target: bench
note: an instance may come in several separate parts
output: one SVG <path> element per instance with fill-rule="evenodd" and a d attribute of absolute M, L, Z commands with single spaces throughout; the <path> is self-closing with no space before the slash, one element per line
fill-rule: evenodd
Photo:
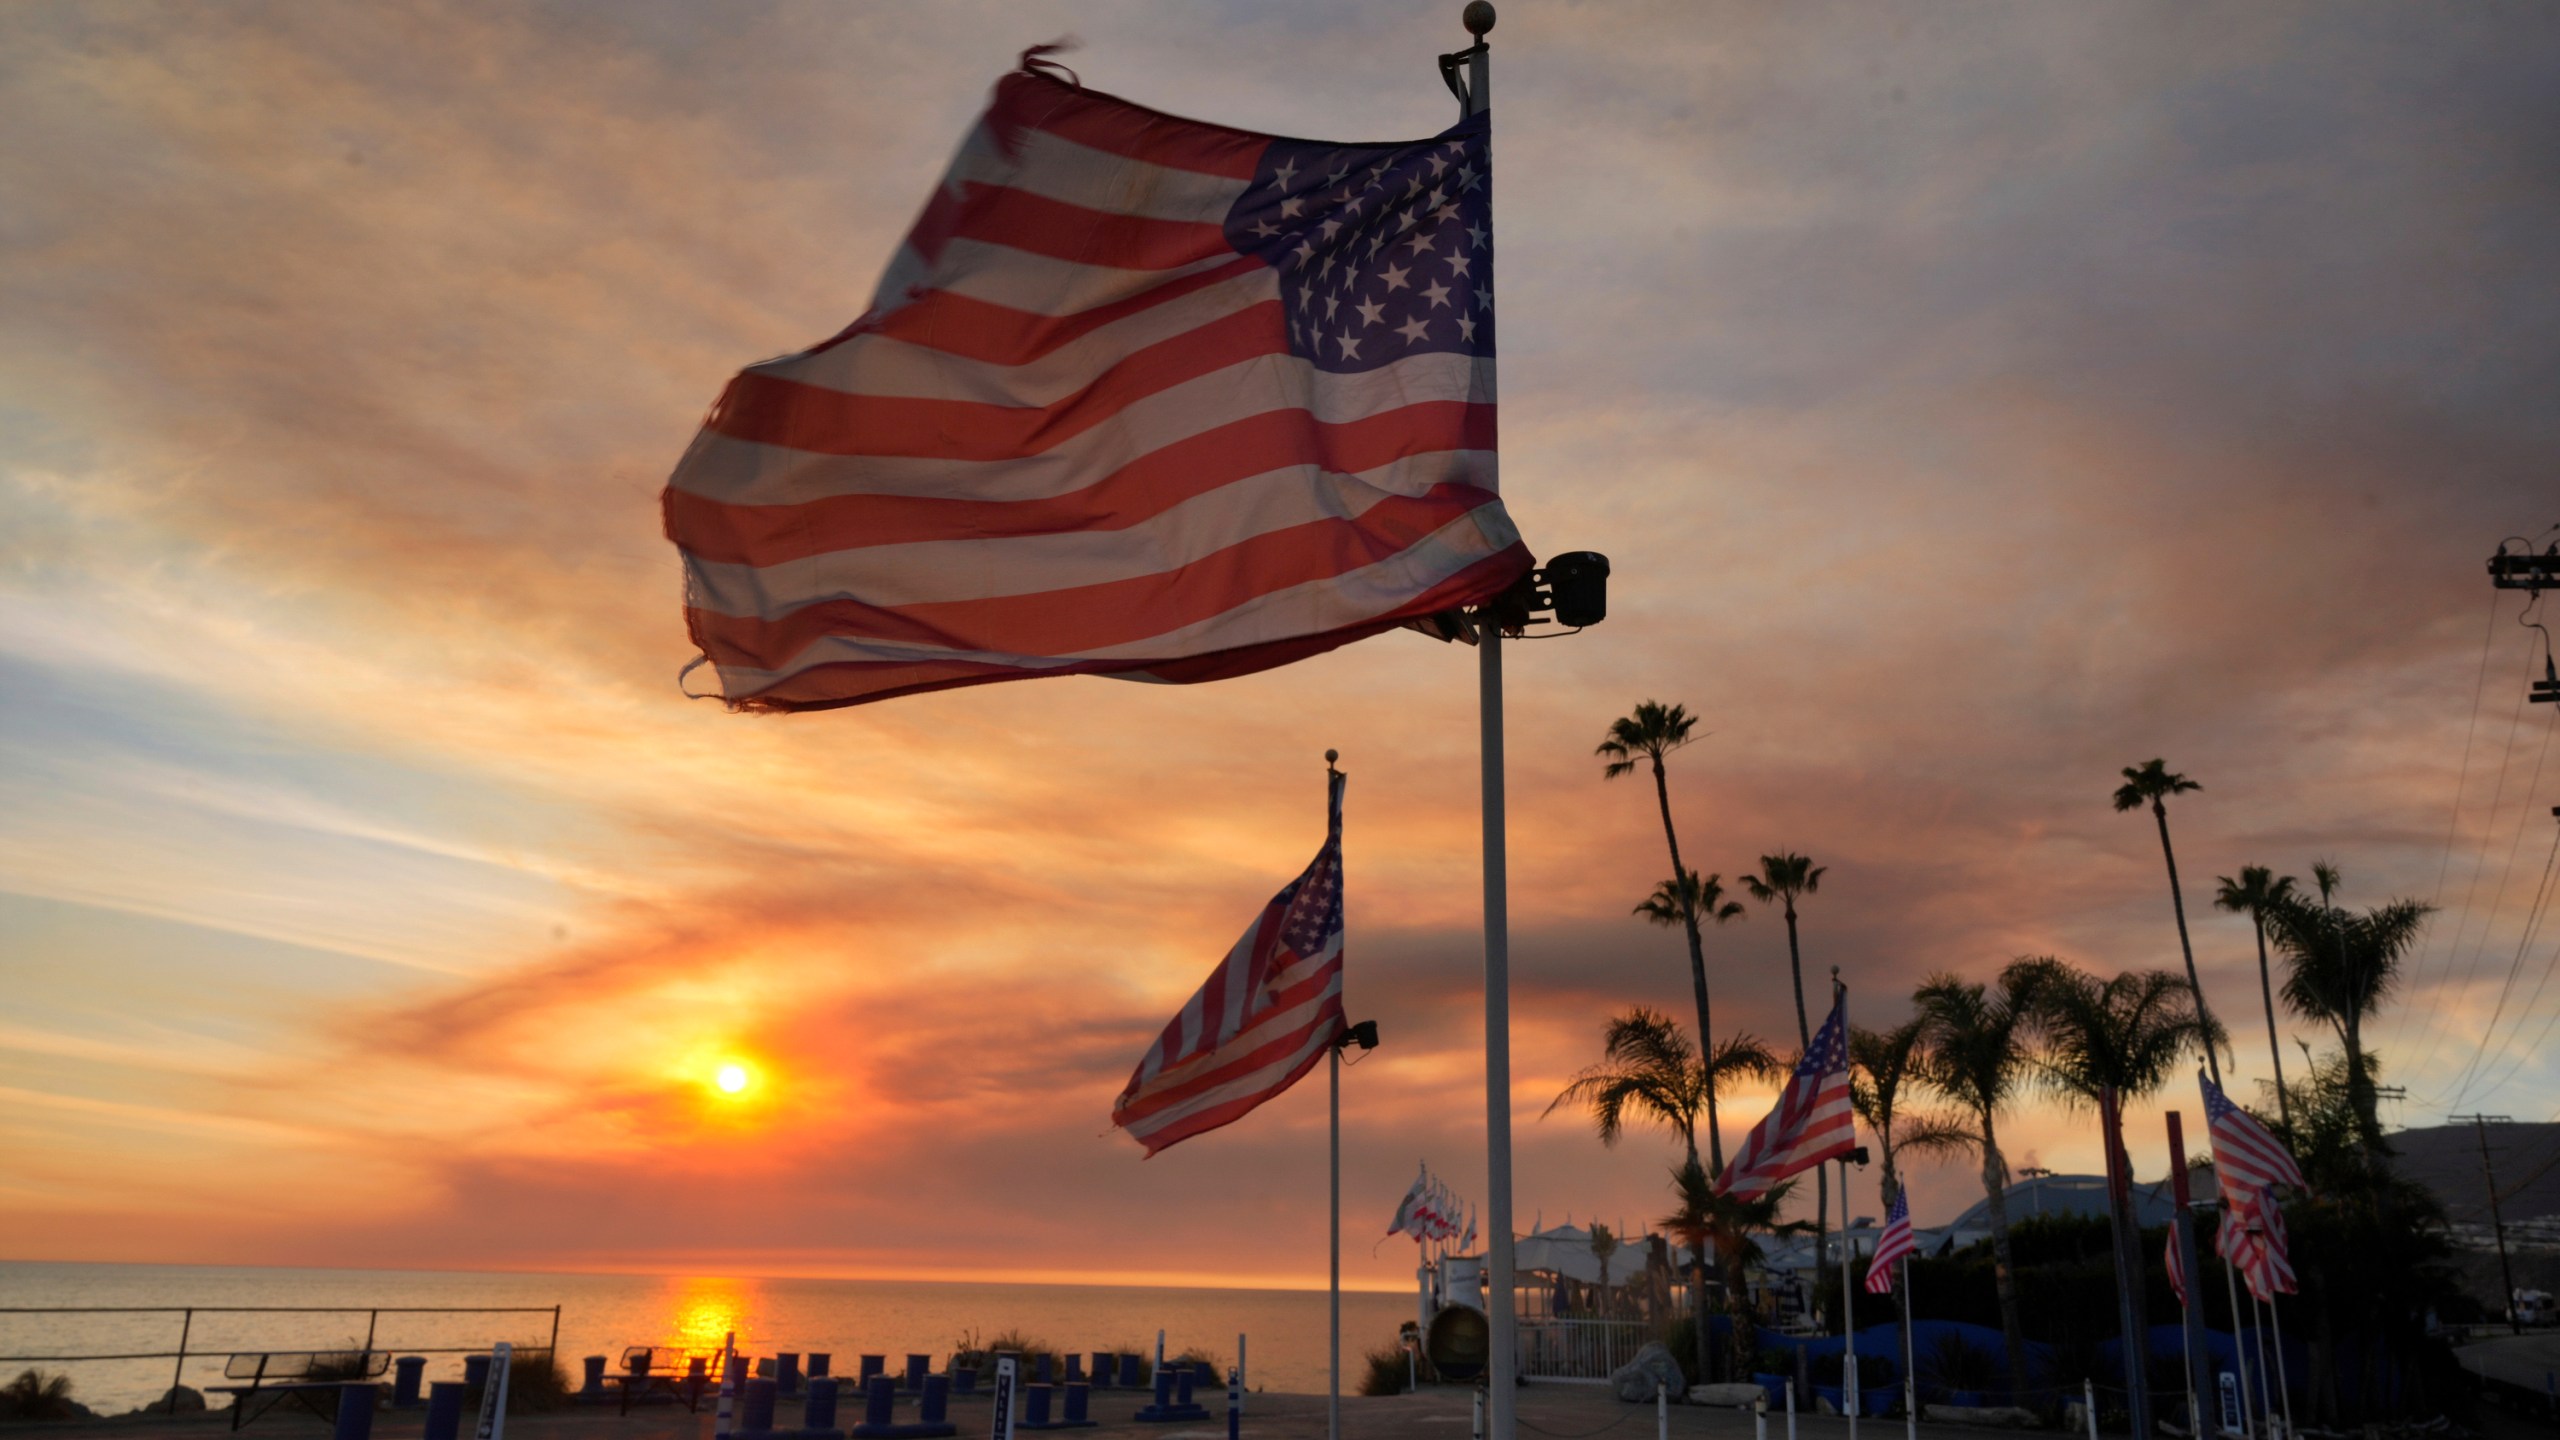
<path fill-rule="evenodd" d="M 230 1356 L 223 1371 L 226 1380 L 248 1383 L 207 1386 L 210 1392 L 234 1395 L 231 1428 L 234 1432 L 280 1405 L 291 1401 L 334 1423 L 338 1392 L 350 1385 L 372 1384 L 386 1373 L 391 1357 L 388 1351 L 335 1351 L 242 1353 Z"/>
<path fill-rule="evenodd" d="M 697 1412 L 703 1390 L 720 1383 L 723 1359 L 719 1352 L 672 1346 L 632 1346 L 623 1351 L 621 1373 L 602 1376 L 607 1385 L 620 1385 L 620 1411 L 627 1415 L 636 1395 L 644 1400 L 653 1393 L 684 1402 L 689 1413 Z M 701 1374 L 694 1374 L 695 1361 L 702 1361 Z"/>

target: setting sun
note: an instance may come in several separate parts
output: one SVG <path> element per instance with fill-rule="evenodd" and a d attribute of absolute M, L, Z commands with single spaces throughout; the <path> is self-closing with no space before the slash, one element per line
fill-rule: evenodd
<path fill-rule="evenodd" d="M 716 1073 L 715 1083 L 722 1092 L 733 1095 L 740 1094 L 748 1087 L 751 1077 L 746 1067 L 735 1062 L 721 1065 Z"/>

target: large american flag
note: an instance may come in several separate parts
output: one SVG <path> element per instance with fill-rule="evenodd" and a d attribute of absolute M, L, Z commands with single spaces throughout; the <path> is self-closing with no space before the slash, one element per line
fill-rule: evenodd
<path fill-rule="evenodd" d="M 1350 145 L 1283 139 L 1165 115 L 1043 74 L 1030 59 L 1002 81 L 857 322 L 824 344 L 751 367 L 733 379 L 664 491 L 665 530 L 683 554 L 690 633 L 734 708 L 817 709 L 960 685 L 1078 672 L 1187 683 L 1259 671 L 1501 593 L 1531 562 L 1496 494 L 1496 408 L 1488 117 L 1480 114 L 1430 140 Z"/>
<path fill-rule="evenodd" d="M 1896 1195 L 1888 1210 L 1887 1221 L 1869 1265 L 1865 1288 L 1871 1294 L 1889 1294 L 1894 1287 L 1895 1267 L 1905 1258 L 1917 1253 L 1916 1241 L 1909 1215 L 1907 1187 Z"/>
<path fill-rule="evenodd" d="M 2270 1301 L 2275 1293 L 2294 1293 L 2298 1280 L 2289 1258 L 2289 1242 L 2280 1207 L 2261 1190 L 2226 1191 L 2216 1248 L 2240 1273 L 2252 1294 L 2262 1301 Z"/>
<path fill-rule="evenodd" d="M 2230 1101 L 2222 1089 L 2200 1071 L 2199 1075 L 2217 1172 L 2217 1183 L 2226 1194 L 2234 1190 L 2262 1192 L 2279 1183 L 2300 1190 L 2308 1188 L 2293 1156 L 2283 1142 L 2248 1113 Z"/>
<path fill-rule="evenodd" d="M 1279 892 L 1148 1050 L 1115 1105 L 1112 1119 L 1151 1154 L 1190 1137 L 1231 1123 L 1289 1087 L 1314 1066 L 1345 1029 L 1341 997 L 1344 930 L 1340 811 L 1346 777 L 1336 773 L 1330 780 L 1330 820 L 1326 842 L 1304 872 Z"/>
<path fill-rule="evenodd" d="M 1824 1025 L 1818 1030 L 1771 1111 L 1755 1126 L 1715 1182 L 1714 1191 L 1747 1200 L 1757 1199 L 1786 1178 L 1828 1160 L 1847 1154 L 1854 1146 L 1844 992 L 1840 992 Z"/>

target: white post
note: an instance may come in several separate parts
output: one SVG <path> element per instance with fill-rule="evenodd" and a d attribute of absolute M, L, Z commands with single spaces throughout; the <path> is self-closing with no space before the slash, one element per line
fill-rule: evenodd
<path fill-rule="evenodd" d="M 1486 1310 L 1489 1323 L 1488 1407 L 1490 1440 L 1517 1440 L 1515 1405 L 1517 1358 L 1516 1276 L 1513 1226 L 1507 951 L 1507 852 L 1505 822 L 1503 701 L 1499 622 L 1489 617 L 1480 622 L 1479 650 L 1483 812 L 1483 901 L 1485 921 L 1485 981 L 1486 1097 L 1490 1276 Z M 1482 109 L 1485 66 L 1480 54 L 1473 63 L 1473 108 Z"/>
<path fill-rule="evenodd" d="M 1843 1248 L 1841 1271 L 1843 1280 L 1844 1378 L 1843 1409 L 1848 1418 L 1849 1440 L 1856 1440 L 1862 1387 L 1858 1373 L 1855 1340 L 1854 1292 L 1856 1288 L 1853 1272 L 1856 1246 L 1845 1216 L 1847 1206 L 1849 1163 L 1844 1158 L 1840 1163 L 1844 1209 Z"/>
<path fill-rule="evenodd" d="M 2098 1418 L 2096 1412 L 2093 1379 L 2084 1378 L 2084 1414 L 2089 1440 L 2099 1440 Z"/>
<path fill-rule="evenodd" d="M 476 1440 L 502 1440 L 509 1387 L 512 1353 L 511 1342 L 499 1341 L 493 1347 L 490 1366 L 484 1386 L 482 1406 L 476 1432 Z"/>
<path fill-rule="evenodd" d="M 1786 1400 L 1786 1432 L 1787 1440 L 1798 1440 L 1797 1429 L 1797 1412 L 1793 1380 L 1791 1376 L 1784 1388 Z"/>
<path fill-rule="evenodd" d="M 734 1329 L 726 1334 L 722 1350 L 722 1377 L 717 1410 L 715 1440 L 728 1440 L 732 1432 L 733 1411 L 739 1388 Z"/>
<path fill-rule="evenodd" d="M 1166 1331 L 1161 1327 L 1156 1338 L 1155 1351 L 1155 1369 L 1159 1371 L 1163 1369 L 1165 1361 L 1166 1339 Z"/>
<path fill-rule="evenodd" d="M 2271 1296 L 2266 1305 L 2272 1335 L 2278 1396 L 2281 1402 L 2286 1440 L 2290 1440 L 2295 1433 L 2294 1420 L 2290 1408 L 2289 1382 L 2286 1373 L 2280 1317 L 2276 1303 Z"/>
<path fill-rule="evenodd" d="M 1917 1403 L 1914 1341 L 1912 1333 L 1913 1308 L 1909 1272 L 1909 1258 L 1907 1254 L 1898 1261 L 1902 1316 L 1901 1323 L 1905 1369 L 1906 1440 L 1917 1440 Z M 1844 1191 L 1844 1209 L 1847 1202 Z"/>
<path fill-rule="evenodd" d="M 1329 1265 L 1329 1379 L 1326 1434 L 1329 1440 L 1340 1440 L 1341 1352 L 1340 1265 L 1341 1249 L 1340 1186 L 1340 1082 L 1341 1052 L 1338 1042 L 1328 1049 L 1329 1106 L 1330 1226 Z M 1242 1361 L 1243 1337 L 1239 1335 L 1239 1366 Z"/>
<path fill-rule="evenodd" d="M 1754 1440 L 1768 1440 L 1767 1423 L 1767 1407 L 1765 1391 L 1753 1404 L 1754 1427 Z"/>
<path fill-rule="evenodd" d="M 1657 1378 L 1657 1440 L 1668 1440 L 1667 1388 L 1664 1382 Z"/>
<path fill-rule="evenodd" d="M 1238 1338 L 1236 1367 L 1240 1384 L 1249 1384 L 1249 1373 L 1246 1360 L 1247 1336 L 1246 1332 L 1240 1332 Z"/>
<path fill-rule="evenodd" d="M 2242 1318 L 2239 1302 L 2239 1284 L 2229 1258 L 2226 1254 L 2222 1259 L 2226 1276 L 2226 1289 L 2232 1312 L 2234 1360 L 2237 1369 L 2241 1398 L 2242 1432 L 2245 1440 L 2255 1440 L 2255 1424 L 2251 1414 L 2252 1397 L 2247 1353 L 2241 1344 Z"/>

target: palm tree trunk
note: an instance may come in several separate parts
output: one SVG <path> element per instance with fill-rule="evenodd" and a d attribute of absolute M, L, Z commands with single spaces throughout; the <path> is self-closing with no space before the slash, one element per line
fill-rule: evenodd
<path fill-rule="evenodd" d="M 2027 1372 L 2006 1213 L 2005 1192 L 2008 1174 L 1989 1111 L 1980 1114 L 1984 1160 L 1982 1176 L 1986 1191 L 1988 1215 L 1991 1223 L 1995 1286 L 2002 1325 L 2004 1348 L 2014 1401 L 2027 1394 Z"/>
<path fill-rule="evenodd" d="M 2114 1087 L 2100 1087 L 2099 1108 L 2106 1165 L 2109 1232 L 2119 1295 L 2120 1352 L 2134 1435 L 2149 1436 L 2152 1432 L 2148 1382 L 2148 1330 L 2144 1312 L 2144 1272 L 2136 1241 L 2130 1231 L 2129 1202 L 2130 1162 L 2122 1144 L 2120 1107 Z"/>
<path fill-rule="evenodd" d="M 2157 823 L 2173 899 L 2173 906 L 2187 975 L 2200 1019 L 2210 1030 L 2211 1021 L 2209 1009 L 2202 993 L 2183 906 L 2182 890 L 2177 875 L 2164 804 L 2155 797 L 2152 804 Z M 2204 1047 L 2209 1072 L 2218 1089 L 2222 1083 L 2215 1046 L 2208 1040 Z"/>
<path fill-rule="evenodd" d="M 2261 974 L 2262 994 L 2266 1015 L 2271 1057 L 2276 1085 L 2280 1117 L 2289 1137 L 2292 1130 L 2288 1097 L 2285 1090 L 2277 1025 L 2273 1004 L 2269 966 L 2262 912 L 2253 909 L 2251 913 L 2257 940 L 2258 961 Z"/>
<path fill-rule="evenodd" d="M 1675 891 L 1679 894 L 1692 974 L 1699 1030 L 1700 1054 L 1709 1062 L 1705 1080 L 1705 1105 L 1708 1124 L 1711 1175 L 1721 1174 L 1723 1163 L 1714 1071 L 1710 996 L 1703 960 L 1701 930 L 1693 901 L 1684 883 L 1688 872 L 1684 869 L 1668 799 L 1666 769 L 1657 755 L 1652 764 L 1657 787 L 1657 796 L 1669 853 L 1673 863 Z"/>
<path fill-rule="evenodd" d="M 1799 1025 L 1800 1046 L 1809 1050 L 1809 1028 L 1807 1011 L 1803 992 L 1797 914 L 1790 894 L 1783 913 L 1787 926 L 1794 997 Z M 1818 1166 L 1814 1167 L 1817 1178 L 1816 1255 L 1821 1256 L 1827 1252 L 1827 1234 L 1828 1166 Z M 1847 1205 L 1844 1181 L 1844 1223 Z"/>

